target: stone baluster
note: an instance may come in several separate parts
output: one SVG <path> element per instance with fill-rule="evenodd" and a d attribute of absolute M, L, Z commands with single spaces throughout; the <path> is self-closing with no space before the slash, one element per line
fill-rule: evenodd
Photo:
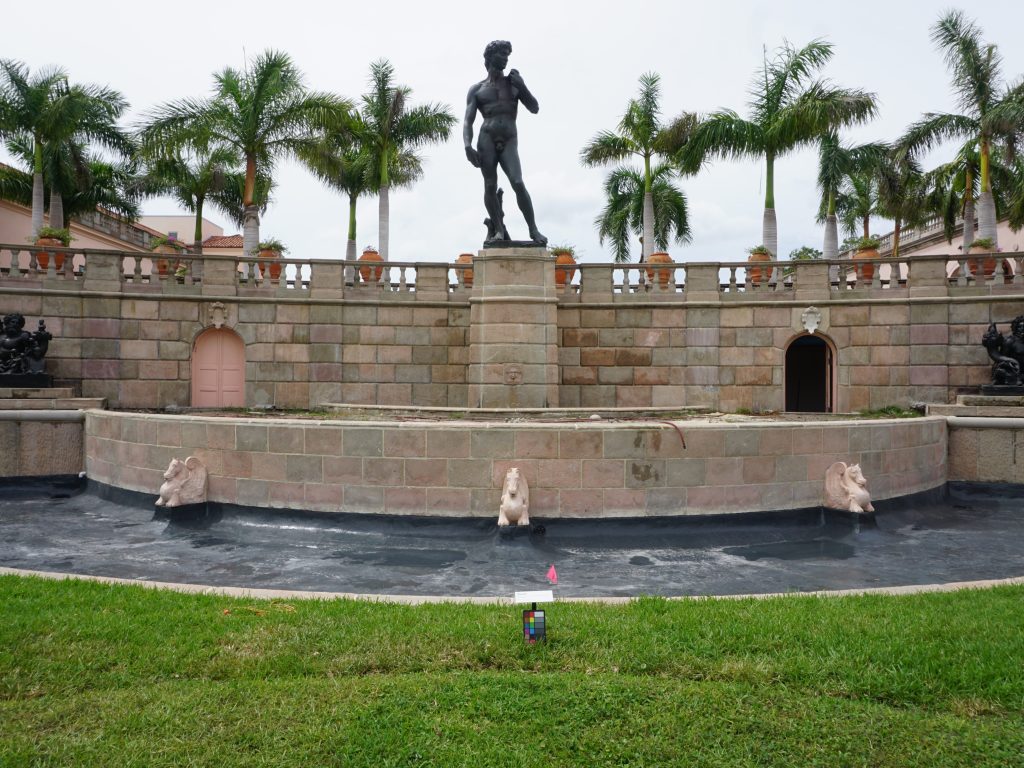
<path fill-rule="evenodd" d="M 20 257 L 21 250 L 16 249 L 11 249 L 11 254 L 10 277 L 15 278 L 21 276 Z"/>

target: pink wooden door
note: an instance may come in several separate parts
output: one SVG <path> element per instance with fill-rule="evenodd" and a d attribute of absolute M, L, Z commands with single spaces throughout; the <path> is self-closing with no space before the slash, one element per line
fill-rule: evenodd
<path fill-rule="evenodd" d="M 223 329 L 207 329 L 197 337 L 192 358 L 192 407 L 243 407 L 245 403 L 245 357 L 244 342 L 234 331 Z"/>

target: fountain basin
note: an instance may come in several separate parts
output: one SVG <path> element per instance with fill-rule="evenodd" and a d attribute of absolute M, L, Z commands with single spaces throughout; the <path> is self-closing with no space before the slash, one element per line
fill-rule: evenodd
<path fill-rule="evenodd" d="M 501 486 L 508 468 L 518 466 L 531 487 L 531 516 L 550 518 L 591 518 L 720 514 L 815 507 L 821 503 L 825 469 L 834 462 L 860 463 L 876 501 L 941 487 L 947 480 L 947 430 L 945 417 L 894 419 L 751 420 L 735 423 L 706 416 L 681 420 L 541 420 L 528 422 L 412 419 L 312 419 L 119 412 L 94 409 L 85 413 L 85 459 L 88 478 L 101 484 L 155 495 L 170 459 L 198 455 L 210 470 L 209 500 L 261 508 L 283 508 L 322 512 L 492 518 L 497 516 Z"/>

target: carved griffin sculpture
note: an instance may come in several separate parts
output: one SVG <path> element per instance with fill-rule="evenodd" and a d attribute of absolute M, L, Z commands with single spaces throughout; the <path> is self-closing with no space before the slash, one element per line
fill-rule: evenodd
<path fill-rule="evenodd" d="M 867 482 L 863 475 L 859 464 L 848 465 L 843 462 L 835 462 L 826 470 L 825 479 L 825 506 L 857 513 L 874 511 L 869 493 L 867 489 Z"/>
<path fill-rule="evenodd" d="M 529 489 L 527 481 L 518 468 L 514 467 L 507 471 L 502 493 L 498 521 L 498 525 L 503 527 L 515 524 L 522 526 L 529 526 Z"/>
<path fill-rule="evenodd" d="M 158 506 L 175 507 L 185 505 L 205 502 L 207 497 L 207 470 L 201 461 L 197 457 L 191 456 L 184 461 L 176 458 L 171 460 L 168 468 L 163 475 L 165 481 L 159 489 L 159 497 L 155 503 Z"/>

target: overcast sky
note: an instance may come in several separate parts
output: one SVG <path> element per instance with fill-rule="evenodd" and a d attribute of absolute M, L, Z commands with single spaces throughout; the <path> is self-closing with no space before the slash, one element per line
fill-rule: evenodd
<path fill-rule="evenodd" d="M 412 101 L 448 104 L 459 122 L 448 142 L 424 150 L 424 179 L 391 197 L 391 260 L 444 261 L 480 247 L 484 234 L 481 173 L 465 160 L 460 129 L 468 87 L 485 76 L 481 53 L 490 39 L 509 39 L 513 47 L 509 68 L 517 68 L 541 105 L 538 115 L 519 110 L 520 155 L 540 228 L 552 243 L 571 243 L 585 261 L 610 260 L 610 248 L 599 244 L 593 221 L 603 205 L 602 182 L 609 169 L 585 169 L 579 164 L 579 151 L 599 130 L 615 128 L 644 71 L 662 75 L 662 116 L 667 120 L 681 112 L 732 108 L 746 116 L 749 86 L 766 46 L 770 54 L 786 38 L 798 47 L 819 36 L 835 44 L 835 55 L 824 74 L 838 84 L 874 91 L 880 101 L 880 118 L 845 135 L 852 140 L 892 139 L 923 112 L 954 110 L 945 63 L 930 41 L 930 26 L 950 5 L 916 1 L 862 0 L 853 3 L 632 0 L 628 2 L 421 2 L 386 0 L 372 3 L 242 2 L 96 2 L 86 5 L 57 0 L 47 4 L 13 3 L 4 8 L 6 33 L 0 56 L 24 61 L 33 69 L 54 63 L 65 67 L 73 81 L 105 84 L 120 90 L 131 103 L 129 122 L 159 103 L 211 94 L 212 74 L 271 47 L 288 52 L 305 75 L 308 86 L 356 99 L 367 89 L 369 62 L 384 57 L 394 63 L 397 81 L 413 88 Z M 760 243 L 763 200 L 763 163 L 718 161 L 697 176 L 678 180 L 689 201 L 693 242 L 669 247 L 677 261 L 727 261 L 745 258 L 745 249 Z M 275 200 L 262 221 L 261 236 L 281 238 L 297 258 L 343 256 L 348 203 L 288 160 L 277 167 Z M 813 221 L 817 206 L 815 151 L 806 148 L 776 163 L 776 204 L 781 255 L 803 244 L 821 248 L 822 228 Z M 1003 54 L 1006 79 L 1024 76 L 1024 2 L 977 0 L 962 6 Z M 358 246 L 377 245 L 377 198 L 359 201 Z M 509 189 L 505 221 L 513 238 L 527 236 Z M 150 200 L 144 213 L 167 214 L 178 212 L 169 200 Z M 226 218 L 212 210 L 207 217 L 235 232 Z M 48 35 L 32 34 L 41 24 L 58 30 Z"/>

